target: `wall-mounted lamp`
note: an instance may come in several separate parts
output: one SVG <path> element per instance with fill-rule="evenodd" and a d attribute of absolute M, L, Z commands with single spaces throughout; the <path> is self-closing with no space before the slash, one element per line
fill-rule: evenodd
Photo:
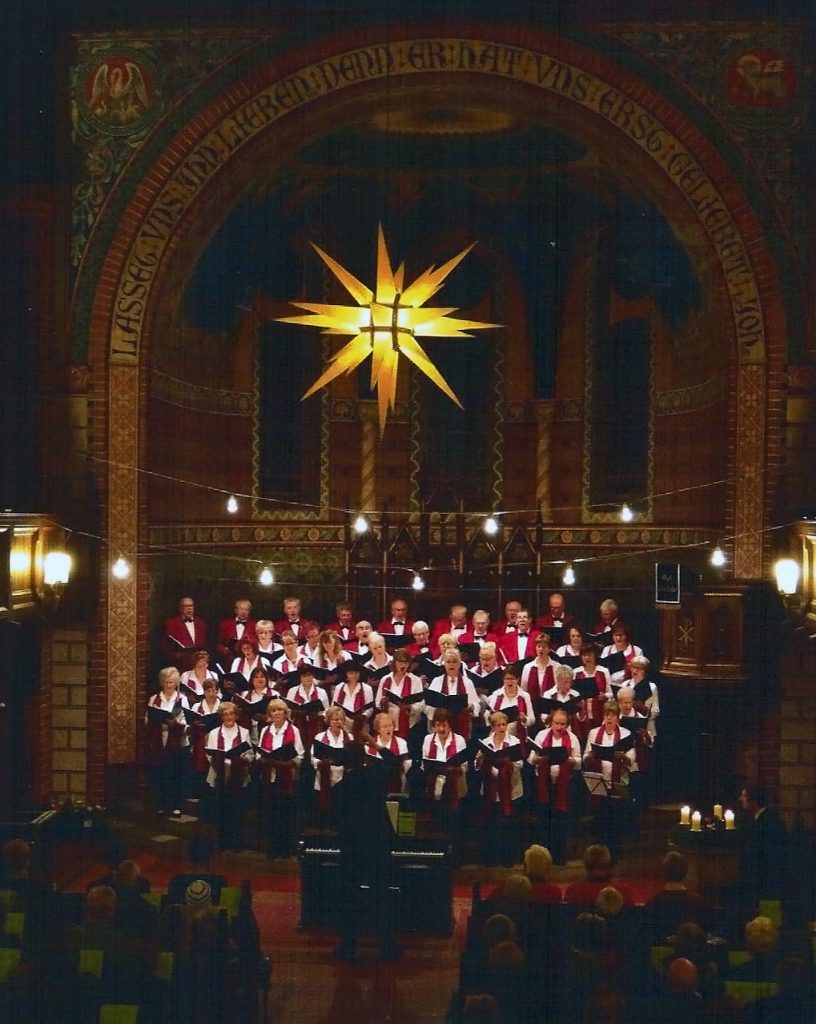
<path fill-rule="evenodd" d="M 777 561 L 774 566 L 774 572 L 777 588 L 779 592 L 782 596 L 789 597 L 796 594 L 798 588 L 801 570 L 799 565 L 794 559 L 788 558 L 784 558 Z"/>
<path fill-rule="evenodd" d="M 69 581 L 72 568 L 72 560 L 70 555 L 63 551 L 55 550 L 47 553 L 43 561 L 43 581 L 45 586 L 49 587 L 55 601 L 59 601 L 63 589 Z"/>
<path fill-rule="evenodd" d="M 356 534 L 361 535 L 365 533 L 369 530 L 369 523 L 367 519 L 363 514 L 359 514 L 354 521 L 352 525 L 352 528 Z"/>
<path fill-rule="evenodd" d="M 274 582 L 274 577 L 272 572 L 268 567 L 264 567 L 259 575 L 259 583 L 264 586 L 271 586 Z"/>
<path fill-rule="evenodd" d="M 573 586 L 576 581 L 575 573 L 571 563 L 567 563 L 562 578 L 562 583 L 566 586 Z"/>
<path fill-rule="evenodd" d="M 712 566 L 719 568 L 723 567 L 726 563 L 727 559 L 725 553 L 719 544 L 713 549 L 710 558 L 710 562 Z"/>
<path fill-rule="evenodd" d="M 486 518 L 483 525 L 484 533 L 489 536 L 495 536 L 499 531 L 499 523 L 495 516 L 491 515 Z"/>

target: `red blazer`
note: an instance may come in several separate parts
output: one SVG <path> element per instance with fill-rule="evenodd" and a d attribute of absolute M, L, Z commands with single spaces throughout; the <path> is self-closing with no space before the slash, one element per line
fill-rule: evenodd
<path fill-rule="evenodd" d="M 415 641 L 406 646 L 406 650 L 412 658 L 417 658 L 424 654 L 434 660 L 439 657 L 439 646 L 432 637 L 429 644 L 429 650 L 424 652 L 420 650 L 419 646 Z"/>
<path fill-rule="evenodd" d="M 536 628 L 539 632 L 555 626 L 555 620 L 548 611 L 546 614 L 539 617 L 536 621 Z M 565 612 L 560 621 L 563 627 L 568 628 L 576 622 L 575 616 L 568 612 Z"/>
<path fill-rule="evenodd" d="M 343 632 L 344 626 L 343 628 L 338 620 L 322 627 L 322 631 L 332 631 L 338 634 L 343 642 L 350 642 L 354 640 L 355 636 L 355 630 L 356 622 L 353 622 L 348 629 L 348 636 Z"/>
<path fill-rule="evenodd" d="M 507 664 L 511 664 L 519 660 L 517 641 L 517 635 L 514 631 L 510 633 L 506 633 L 500 638 L 499 647 L 502 656 Z M 538 631 L 531 629 L 529 633 L 527 646 L 524 658 L 536 658 L 535 641 Z"/>
<path fill-rule="evenodd" d="M 228 671 L 232 661 L 238 653 L 230 642 L 236 640 L 236 621 L 234 616 L 220 622 L 218 627 L 216 647 L 219 662 Z M 249 618 L 245 624 L 244 636 L 248 636 L 256 639 L 256 620 Z"/>
<path fill-rule="evenodd" d="M 178 647 L 169 637 L 175 638 L 185 649 L 207 649 L 207 631 L 204 619 L 195 615 L 193 619 L 194 633 L 194 639 L 191 639 L 189 631 L 180 614 L 166 619 L 161 644 L 161 651 L 169 664 L 175 664 L 183 654 Z"/>
<path fill-rule="evenodd" d="M 436 621 L 431 632 L 434 639 L 438 639 L 440 635 L 451 632 L 451 620 L 448 618 L 444 618 Z"/>
<path fill-rule="evenodd" d="M 470 643 L 475 642 L 472 627 L 458 637 L 458 642 L 463 643 Z M 501 637 L 496 633 L 491 631 L 482 637 L 483 642 L 494 642 L 498 647 Z"/>
<path fill-rule="evenodd" d="M 394 634 L 395 631 L 393 627 L 392 620 L 390 618 L 379 623 L 376 628 L 376 631 L 382 634 Z M 412 641 L 412 628 L 414 621 L 410 618 L 405 620 L 403 635 L 408 642 Z"/>
<path fill-rule="evenodd" d="M 301 617 L 295 626 L 286 618 L 279 620 L 274 623 L 274 627 L 278 638 L 280 638 L 285 630 L 293 632 L 301 644 L 305 639 L 305 627 L 307 620 L 305 617 Z"/>

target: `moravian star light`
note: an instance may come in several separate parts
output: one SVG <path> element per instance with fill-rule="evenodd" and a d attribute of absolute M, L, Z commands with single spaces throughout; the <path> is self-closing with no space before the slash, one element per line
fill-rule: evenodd
<path fill-rule="evenodd" d="M 447 338 L 470 338 L 469 330 L 495 327 L 500 325 L 453 318 L 448 315 L 457 311 L 455 307 L 424 307 L 424 303 L 440 289 L 445 279 L 473 248 L 475 242 L 439 267 L 430 266 L 406 287 L 404 283 L 404 263 L 393 271 L 381 225 L 378 231 L 376 290 L 372 291 L 318 246 L 311 242 L 314 249 L 358 305 L 292 302 L 293 306 L 308 311 L 305 315 L 277 319 L 286 322 L 321 327 L 326 335 L 352 335 L 351 340 L 332 356 L 328 367 L 302 397 L 307 398 L 341 374 L 352 372 L 371 354 L 371 389 L 377 391 L 380 429 L 383 433 L 388 410 L 395 405 L 399 354 L 404 355 L 456 404 L 462 407 L 457 397 L 417 341 L 417 336 Z"/>

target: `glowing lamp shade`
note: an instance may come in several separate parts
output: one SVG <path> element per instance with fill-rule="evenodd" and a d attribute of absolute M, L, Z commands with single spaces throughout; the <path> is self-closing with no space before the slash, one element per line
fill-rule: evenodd
<path fill-rule="evenodd" d="M 64 585 L 68 583 L 72 567 L 72 560 L 70 555 L 61 551 L 51 551 L 44 557 L 44 583 L 49 586 Z"/>
<path fill-rule="evenodd" d="M 497 534 L 499 530 L 499 525 L 497 519 L 493 516 L 489 516 L 485 521 L 483 527 L 485 533 L 489 536 L 493 536 Z"/>
<path fill-rule="evenodd" d="M 369 528 L 369 524 L 367 518 L 361 514 L 355 518 L 353 525 L 353 529 L 359 536 L 367 532 Z"/>
<path fill-rule="evenodd" d="M 227 501 L 226 505 L 226 509 L 228 513 L 233 514 L 237 513 L 238 509 L 238 503 L 235 495 L 230 495 Z"/>
<path fill-rule="evenodd" d="M 412 585 L 412 589 L 415 591 L 420 591 L 424 589 L 425 585 L 424 581 L 419 574 L 415 574 L 413 578 Z"/>
<path fill-rule="evenodd" d="M 565 586 L 573 586 L 577 580 L 572 565 L 568 563 L 565 569 L 562 577 L 562 581 Z"/>
<path fill-rule="evenodd" d="M 727 560 L 723 550 L 718 544 L 713 550 L 710 557 L 710 561 L 712 565 L 719 568 L 725 565 Z"/>
<path fill-rule="evenodd" d="M 634 519 L 634 513 L 628 503 L 624 503 L 619 514 L 621 522 L 628 523 Z"/>
<path fill-rule="evenodd" d="M 120 556 L 113 564 L 111 570 L 113 576 L 118 580 L 126 580 L 130 575 L 131 571 L 131 567 L 127 560 Z"/>
<path fill-rule="evenodd" d="M 794 559 L 788 558 L 784 558 L 777 561 L 774 567 L 774 571 L 777 588 L 780 594 L 788 596 L 795 594 L 798 588 L 800 573 L 800 566 Z"/>
<path fill-rule="evenodd" d="M 271 586 L 274 582 L 274 577 L 271 571 L 268 567 L 264 567 L 259 576 L 259 583 L 264 586 Z"/>

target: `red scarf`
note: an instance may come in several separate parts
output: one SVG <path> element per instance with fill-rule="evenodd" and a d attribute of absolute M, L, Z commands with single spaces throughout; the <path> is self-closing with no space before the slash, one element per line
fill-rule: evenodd
<path fill-rule="evenodd" d="M 231 762 L 229 774 L 226 778 L 227 783 L 231 788 L 238 789 L 243 785 L 245 766 L 240 759 L 235 762 Z M 217 744 L 216 742 L 217 750 L 221 752 L 225 751 L 225 739 L 222 725 L 218 729 Z M 240 727 L 236 726 L 236 732 L 231 744 L 231 749 L 240 745 L 242 741 Z M 226 759 L 224 758 L 221 763 L 219 775 L 223 778 L 225 775 Z"/>
<path fill-rule="evenodd" d="M 555 686 L 553 666 L 549 663 L 543 671 L 538 663 L 534 663 L 527 682 L 527 690 L 531 700 L 534 703 L 542 697 L 543 693 Z"/>
<path fill-rule="evenodd" d="M 457 780 L 446 777 L 444 792 L 449 806 L 453 810 L 458 809 L 459 800 Z M 436 739 L 436 734 L 433 734 L 428 751 L 428 760 L 440 760 L 437 756 L 438 750 Z M 448 760 L 457 753 L 455 735 L 451 733 L 445 760 Z M 435 773 L 430 773 L 427 780 L 426 787 L 429 797 L 433 797 L 436 778 Z"/>
<path fill-rule="evenodd" d="M 410 729 L 410 714 L 409 707 L 405 705 L 400 705 L 398 712 L 398 720 L 396 732 L 402 738 L 407 740 Z M 402 681 L 400 697 L 405 698 L 412 694 L 412 681 L 410 673 L 406 673 Z M 391 676 L 392 684 L 395 677 Z"/>
<path fill-rule="evenodd" d="M 157 767 L 161 764 L 165 754 L 172 754 L 179 751 L 184 734 L 184 726 L 180 721 L 174 718 L 167 722 L 168 731 L 166 745 L 163 741 L 163 725 L 159 723 L 148 722 L 146 758 L 148 767 Z M 162 708 L 162 695 L 159 691 L 151 701 L 153 707 Z M 176 691 L 173 701 L 173 713 L 177 713 L 182 696 Z"/>
<path fill-rule="evenodd" d="M 294 776 L 295 770 L 294 765 L 274 764 L 270 762 L 265 765 L 267 777 L 266 781 L 271 783 L 271 771 L 274 766 L 276 773 L 276 779 L 279 783 L 281 791 L 284 795 L 289 796 L 293 795 L 294 789 Z M 291 723 L 287 722 L 280 746 L 295 745 L 295 731 Z M 260 746 L 264 750 L 269 751 L 273 750 L 274 736 L 273 727 L 270 726 L 264 733 Z"/>
<path fill-rule="evenodd" d="M 500 805 L 503 816 L 508 817 L 512 814 L 512 764 L 508 759 L 501 762 L 496 766 L 498 774 L 494 775 L 492 770 L 493 766 L 486 758 L 481 767 L 483 782 L 483 793 L 486 806 L 489 811 L 498 796 Z M 505 739 L 501 749 L 506 749 L 511 745 Z"/>
<path fill-rule="evenodd" d="M 472 726 L 472 716 L 469 707 L 465 707 L 462 711 L 457 714 L 453 726 L 453 731 L 459 733 L 467 739 L 470 735 Z M 456 695 L 467 695 L 467 689 L 464 680 L 464 675 L 462 669 L 457 677 L 457 682 Z M 450 695 L 449 677 L 445 674 L 441 687 L 441 692 L 446 695 Z"/>
<path fill-rule="evenodd" d="M 330 801 L 331 779 L 331 770 L 332 766 L 328 761 L 320 760 L 318 767 L 318 772 L 320 781 L 319 796 L 318 800 L 320 811 L 325 814 L 329 812 Z M 323 734 L 321 741 L 330 746 L 330 729 Z M 344 730 L 342 734 L 344 748 L 347 744 L 348 740 L 348 735 Z"/>
<path fill-rule="evenodd" d="M 354 705 L 352 709 L 356 714 L 363 706 L 364 698 L 363 684 L 359 683 L 354 696 Z M 343 706 L 349 691 L 346 686 L 342 686 L 338 695 L 335 696 L 335 702 L 339 705 Z"/>
<path fill-rule="evenodd" d="M 619 783 L 621 780 L 623 761 L 616 757 L 612 762 L 612 783 Z M 605 727 L 601 726 L 595 733 L 595 738 L 591 741 L 598 745 L 603 745 L 603 738 L 606 733 Z M 617 744 L 620 740 L 620 727 L 616 726 L 613 736 L 613 741 L 611 745 Z M 593 770 L 602 771 L 602 763 L 601 765 Z"/>
<path fill-rule="evenodd" d="M 568 751 L 568 759 L 558 767 L 553 804 L 555 810 L 566 813 L 569 805 L 569 790 L 572 771 L 572 765 L 569 759 L 571 752 L 571 739 L 569 733 L 566 729 L 562 734 L 560 739 L 561 745 Z M 549 762 L 540 762 L 537 766 L 537 798 L 540 803 L 546 805 L 550 803 L 551 791 L 551 767 Z M 543 746 L 548 749 L 554 745 L 554 735 L 551 728 L 547 734 Z"/>

